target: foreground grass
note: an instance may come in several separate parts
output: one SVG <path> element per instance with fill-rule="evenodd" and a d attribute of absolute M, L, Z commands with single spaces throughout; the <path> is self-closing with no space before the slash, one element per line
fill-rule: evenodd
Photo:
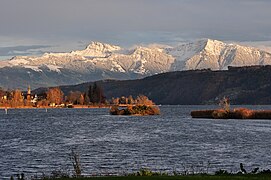
<path fill-rule="evenodd" d="M 193 175 L 189 176 L 123 176 L 109 177 L 111 176 L 103 177 L 96 177 L 76 178 L 68 178 L 54 179 L 57 180 L 217 180 L 215 179 L 222 180 L 263 180 L 271 180 L 271 175 L 229 175 L 225 176 L 209 175 L 203 175 L 205 176 L 199 175 Z"/>

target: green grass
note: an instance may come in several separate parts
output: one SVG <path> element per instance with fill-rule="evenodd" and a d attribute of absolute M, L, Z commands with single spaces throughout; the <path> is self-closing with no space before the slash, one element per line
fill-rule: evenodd
<path fill-rule="evenodd" d="M 225 176 L 207 175 L 202 176 L 200 175 L 195 175 L 193 176 L 129 176 L 105 177 L 97 177 L 77 178 L 71 178 L 55 179 L 58 180 L 232 180 L 263 180 L 271 180 L 271 175 L 229 175 Z"/>

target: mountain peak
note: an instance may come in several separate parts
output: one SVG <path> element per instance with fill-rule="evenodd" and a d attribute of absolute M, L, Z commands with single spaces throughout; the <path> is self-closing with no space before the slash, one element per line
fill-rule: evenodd
<path fill-rule="evenodd" d="M 204 38 L 205 39 L 201 39 L 196 42 L 196 43 L 201 44 L 202 44 L 206 47 L 216 46 L 219 45 L 224 45 L 226 44 L 222 41 L 214 39 Z"/>
<path fill-rule="evenodd" d="M 121 47 L 114 45 L 112 45 L 95 41 L 93 41 L 83 50 L 76 51 L 70 52 L 74 55 L 86 56 L 91 57 L 105 57 L 109 56 L 113 52 L 121 50 Z"/>
<path fill-rule="evenodd" d="M 228 44 L 227 44 L 221 41 L 212 39 L 204 39 L 206 40 L 202 40 L 203 45 L 204 43 L 203 47 L 204 47 L 203 49 L 208 52 L 215 54 L 220 54 L 222 49 L 223 49 L 227 47 L 232 45 Z"/>
<path fill-rule="evenodd" d="M 85 50 L 90 49 L 102 52 L 108 51 L 109 52 L 116 51 L 121 49 L 121 47 L 114 45 L 109 44 L 95 41 L 92 41 L 86 48 Z"/>

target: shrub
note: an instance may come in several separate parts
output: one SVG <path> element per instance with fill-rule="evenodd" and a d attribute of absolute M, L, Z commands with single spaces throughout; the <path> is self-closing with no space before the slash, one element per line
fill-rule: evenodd
<path fill-rule="evenodd" d="M 79 159 L 79 154 L 72 150 L 71 155 L 70 153 L 70 157 L 74 170 L 74 176 L 76 177 L 80 177 L 82 172 L 81 165 Z"/>
<path fill-rule="evenodd" d="M 230 175 L 230 173 L 228 171 L 220 169 L 221 170 L 216 171 L 215 174 L 216 175 Z"/>
<path fill-rule="evenodd" d="M 234 113 L 235 118 L 244 119 L 249 119 L 253 118 L 254 114 L 253 111 L 245 108 L 236 108 L 238 109 L 234 109 L 233 113 Z"/>
<path fill-rule="evenodd" d="M 110 114 L 113 115 L 156 115 L 160 114 L 160 109 L 156 106 L 137 105 L 135 106 L 128 106 L 126 107 L 128 108 L 119 110 L 117 106 L 112 106 L 110 110 Z"/>
<path fill-rule="evenodd" d="M 213 118 L 218 119 L 227 119 L 229 117 L 229 113 L 225 110 L 223 109 L 220 109 L 213 111 L 212 116 Z"/>

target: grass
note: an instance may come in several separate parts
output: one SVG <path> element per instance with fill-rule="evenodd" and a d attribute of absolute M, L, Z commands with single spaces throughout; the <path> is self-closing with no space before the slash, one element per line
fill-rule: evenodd
<path fill-rule="evenodd" d="M 190 175 L 192 176 L 186 175 L 188 176 L 119 176 L 113 177 L 108 176 L 104 177 L 96 177 L 76 178 L 68 178 L 54 179 L 57 180 L 232 180 L 271 180 L 271 175 L 226 175 L 222 176 L 214 175 Z"/>
<path fill-rule="evenodd" d="M 44 173 L 42 177 L 34 177 L 30 179 L 35 180 L 217 180 L 226 180 L 230 179 L 235 180 L 271 180 L 271 169 L 264 169 L 259 171 L 259 167 L 255 168 L 251 171 L 247 172 L 242 163 L 240 163 L 240 170 L 234 173 L 226 171 L 221 169 L 217 171 L 213 174 L 208 173 L 208 165 L 207 172 L 203 173 L 197 173 L 193 172 L 189 175 L 185 170 L 185 173 L 179 173 L 175 171 L 171 173 L 161 172 L 156 172 L 151 170 L 147 168 L 142 168 L 138 171 L 133 173 L 124 174 L 119 176 L 96 176 L 82 177 L 81 172 L 81 165 L 79 159 L 79 154 L 72 150 L 72 152 L 70 155 L 73 167 L 73 176 L 70 176 L 70 174 L 60 171 L 53 171 L 51 175 L 46 176 Z M 20 179 L 20 177 L 16 178 L 19 180 L 25 180 L 23 172 Z M 13 180 L 15 179 L 12 176 L 11 178 Z"/>

